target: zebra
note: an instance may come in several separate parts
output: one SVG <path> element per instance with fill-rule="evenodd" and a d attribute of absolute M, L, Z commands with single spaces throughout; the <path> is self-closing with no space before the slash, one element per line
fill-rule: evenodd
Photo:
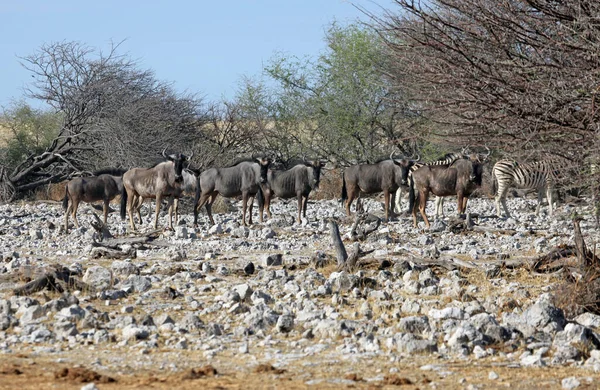
<path fill-rule="evenodd" d="M 469 157 L 463 151 L 459 153 L 449 153 L 437 160 L 424 163 L 416 161 L 413 166 L 410 167 L 408 174 L 408 183 L 409 187 L 413 185 L 412 177 L 412 173 L 423 166 L 430 165 L 450 165 L 459 159 Z M 402 187 L 399 187 L 395 194 L 395 205 L 394 209 L 397 214 L 402 212 L 401 200 L 402 194 Z M 436 216 L 443 216 L 443 197 L 436 197 L 435 204 Z M 409 205 L 409 214 L 411 211 L 413 205 Z"/>
<path fill-rule="evenodd" d="M 520 163 L 510 160 L 500 160 L 494 166 L 492 172 L 492 178 L 495 197 L 496 211 L 497 217 L 502 217 L 500 209 L 500 203 L 502 203 L 506 216 L 510 217 L 506 202 L 506 197 L 508 189 L 513 185 L 518 188 L 529 189 L 537 189 L 538 193 L 538 203 L 536 209 L 536 215 L 538 215 L 541 206 L 544 189 L 549 205 L 549 214 L 552 215 L 553 211 L 553 200 L 552 196 L 555 172 L 550 161 L 545 160 L 529 163 Z"/>

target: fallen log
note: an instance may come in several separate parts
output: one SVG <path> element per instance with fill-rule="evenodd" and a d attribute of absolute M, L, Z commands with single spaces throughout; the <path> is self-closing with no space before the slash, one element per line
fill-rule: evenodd
<path fill-rule="evenodd" d="M 93 288 L 90 286 L 74 277 L 78 274 L 65 267 L 55 265 L 53 269 L 49 271 L 32 281 L 20 287 L 13 289 L 13 293 L 18 296 L 32 294 L 41 291 L 45 289 L 62 293 L 66 290 L 71 291 L 78 290 L 93 293 Z"/>

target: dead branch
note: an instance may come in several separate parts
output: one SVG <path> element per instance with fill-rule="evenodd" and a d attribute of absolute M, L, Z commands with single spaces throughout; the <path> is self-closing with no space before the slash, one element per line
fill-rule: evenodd
<path fill-rule="evenodd" d="M 68 269 L 68 268 L 56 265 L 53 270 L 45 273 L 41 276 L 30 282 L 20 287 L 15 288 L 13 291 L 14 294 L 19 296 L 24 295 L 29 295 L 45 289 L 61 293 L 65 290 L 72 291 L 76 290 L 93 292 L 93 288 L 85 283 L 73 277 L 78 274 Z"/>
<path fill-rule="evenodd" d="M 365 240 L 367 236 L 378 229 L 381 224 L 381 219 L 378 217 L 371 214 L 363 213 L 357 213 L 353 224 L 350 233 L 350 237 L 351 241 L 361 241 Z M 366 223 L 364 224 L 372 223 L 372 225 L 363 227 L 358 226 L 362 223 Z"/>
<path fill-rule="evenodd" d="M 94 217 L 95 221 L 91 223 L 91 226 L 99 233 L 100 237 L 100 241 L 103 241 L 109 239 L 113 239 L 114 237 L 110 232 L 107 227 L 100 219 L 96 214 L 97 213 L 92 213 Z"/>

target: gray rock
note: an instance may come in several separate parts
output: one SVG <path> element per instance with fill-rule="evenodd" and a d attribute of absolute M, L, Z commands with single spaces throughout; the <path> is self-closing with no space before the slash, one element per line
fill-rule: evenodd
<path fill-rule="evenodd" d="M 15 317 L 10 314 L 6 313 L 0 313 L 0 331 L 8 330 L 11 326 L 15 325 L 18 321 Z"/>
<path fill-rule="evenodd" d="M 402 317 L 398 323 L 398 330 L 403 333 L 413 333 L 421 335 L 428 333 L 432 330 L 431 329 L 428 318 L 427 316 L 410 316 L 410 317 Z"/>
<path fill-rule="evenodd" d="M 86 271 L 84 275 L 82 280 L 98 290 L 108 289 L 113 284 L 113 280 L 112 273 L 107 269 L 103 267 L 99 266 L 90 266 Z"/>
<path fill-rule="evenodd" d="M 233 291 L 234 291 L 239 294 L 240 299 L 244 301 L 249 301 L 251 296 L 253 292 L 252 288 L 247 284 L 241 284 L 233 287 Z"/>
<path fill-rule="evenodd" d="M 186 330 L 190 332 L 201 329 L 204 327 L 204 323 L 200 319 L 199 317 L 191 313 L 187 313 L 178 323 L 179 327 Z"/>
<path fill-rule="evenodd" d="M 574 321 L 581 325 L 588 327 L 599 329 L 600 329 L 600 315 L 595 314 L 587 312 L 577 316 L 574 320 Z"/>
<path fill-rule="evenodd" d="M 59 318 L 73 322 L 79 321 L 85 317 L 85 310 L 77 305 L 73 305 L 63 309 L 56 314 L 56 318 Z"/>
<path fill-rule="evenodd" d="M 278 331 L 282 333 L 287 333 L 291 331 L 293 329 L 294 325 L 294 316 L 290 314 L 286 314 L 279 316 L 276 325 L 277 332 Z"/>
<path fill-rule="evenodd" d="M 241 238 L 247 238 L 249 235 L 250 231 L 248 227 L 244 226 L 241 226 L 237 228 L 231 230 L 231 233 L 230 233 L 232 237 Z"/>
<path fill-rule="evenodd" d="M 219 223 L 216 224 L 212 226 L 208 229 L 208 233 L 212 235 L 218 234 L 222 234 L 223 232 L 223 226 Z"/>
<path fill-rule="evenodd" d="M 428 313 L 429 317 L 437 320 L 456 319 L 461 320 L 465 318 L 465 313 L 462 309 L 454 307 L 448 307 L 440 310 L 436 309 L 431 309 Z"/>
<path fill-rule="evenodd" d="M 135 340 L 144 340 L 148 338 L 150 334 L 149 334 L 148 330 L 142 327 L 139 327 L 135 325 L 127 325 L 122 330 L 122 334 L 123 340 L 128 341 L 132 339 Z"/>
<path fill-rule="evenodd" d="M 254 274 L 255 270 L 255 267 L 253 263 L 251 262 L 249 262 L 244 268 L 244 272 L 246 275 L 250 275 Z"/>
<path fill-rule="evenodd" d="M 98 387 L 92 382 L 93 383 L 89 383 L 81 387 L 80 390 L 98 390 Z"/>
<path fill-rule="evenodd" d="M 137 275 L 129 275 L 128 279 L 122 283 L 122 288 L 126 290 L 131 288 L 135 292 L 141 293 L 147 291 L 152 287 L 152 284 L 148 277 Z"/>
<path fill-rule="evenodd" d="M 282 259 L 282 254 L 273 254 L 269 255 L 266 255 L 261 258 L 261 263 L 264 267 L 273 266 L 281 266 L 283 262 Z"/>
<path fill-rule="evenodd" d="M 173 324 L 175 323 L 173 319 L 167 314 L 165 313 L 166 314 L 161 314 L 157 316 L 154 317 L 154 321 L 156 326 L 160 326 L 166 324 Z"/>
<path fill-rule="evenodd" d="M 402 352 L 412 354 L 420 354 L 437 352 L 438 349 L 436 341 L 423 339 L 413 334 L 409 333 L 400 333 L 395 335 L 392 339 L 390 347 L 392 348 L 395 346 L 398 352 Z"/>
<path fill-rule="evenodd" d="M 44 309 L 39 305 L 34 305 L 23 309 L 23 313 L 19 319 L 21 325 L 24 325 L 35 322 L 46 314 Z"/>
<path fill-rule="evenodd" d="M 253 291 L 250 297 L 251 302 L 256 305 L 257 304 L 261 302 L 263 302 L 267 304 L 273 303 L 275 301 L 274 300 L 270 295 L 263 292 L 259 290 Z"/>
<path fill-rule="evenodd" d="M 66 339 L 69 337 L 77 335 L 79 333 L 77 329 L 76 324 L 70 321 L 62 319 L 54 323 L 53 331 L 57 338 L 62 339 Z"/>
<path fill-rule="evenodd" d="M 562 388 L 567 390 L 571 390 L 576 388 L 580 386 L 581 384 L 579 380 L 576 377 L 572 376 L 574 377 L 569 377 L 562 379 L 561 384 Z"/>
<path fill-rule="evenodd" d="M 111 269 L 115 275 L 120 275 L 118 276 L 126 277 L 130 275 L 139 275 L 139 270 L 133 263 L 126 261 L 116 260 L 111 263 Z"/>

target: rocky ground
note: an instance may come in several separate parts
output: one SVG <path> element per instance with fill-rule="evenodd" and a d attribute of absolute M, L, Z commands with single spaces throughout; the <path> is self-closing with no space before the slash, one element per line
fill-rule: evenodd
<path fill-rule="evenodd" d="M 534 216 L 534 199 L 508 199 L 513 218 L 494 219 L 491 199 L 473 199 L 468 211 L 482 216 L 474 220 L 483 230 L 453 233 L 448 227 L 448 219 L 435 222 L 430 230 L 415 229 L 407 217 L 383 225 L 359 244 L 363 250 L 372 252 L 364 258 L 365 266 L 355 273 L 337 272 L 326 218 L 337 218 L 342 236 L 348 234 L 353 221 L 344 218 L 339 202 L 321 201 L 310 203 L 307 222 L 294 225 L 295 201 L 272 204 L 274 219 L 247 228 L 239 225 L 239 212 L 215 215 L 217 225 L 211 227 L 203 214 L 199 228 L 192 228 L 188 214 L 174 230 L 161 233 L 161 246 L 123 248 L 134 255 L 124 259 L 92 258 L 92 207 L 80 206 L 81 228 L 62 233 L 63 212 L 57 203 L 18 203 L 0 206 L 0 388 L 37 388 L 49 382 L 60 388 L 79 388 L 89 381 L 88 388 L 130 388 L 157 387 L 284 388 L 389 387 L 399 385 L 422 388 L 597 388 L 600 382 L 600 316 L 588 313 L 569 319 L 552 303 L 551 294 L 560 276 L 531 274 L 525 266 L 512 269 L 499 266 L 501 261 L 533 258 L 561 244 L 573 244 L 572 212 L 590 215 L 586 202 L 562 204 L 554 216 Z M 13 290 L 57 264 L 67 267 L 91 289 L 15 295 Z M 108 222 L 114 236 L 127 237 L 127 224 L 112 213 Z M 600 239 L 590 220 L 580 223 L 587 244 L 591 247 Z M 469 264 L 475 268 L 424 265 L 422 259 Z M 381 216 L 382 212 L 379 200 L 367 200 L 366 209 Z M 456 206 L 446 203 L 446 215 L 454 215 Z M 139 235 L 151 229 L 147 216 Z"/>

